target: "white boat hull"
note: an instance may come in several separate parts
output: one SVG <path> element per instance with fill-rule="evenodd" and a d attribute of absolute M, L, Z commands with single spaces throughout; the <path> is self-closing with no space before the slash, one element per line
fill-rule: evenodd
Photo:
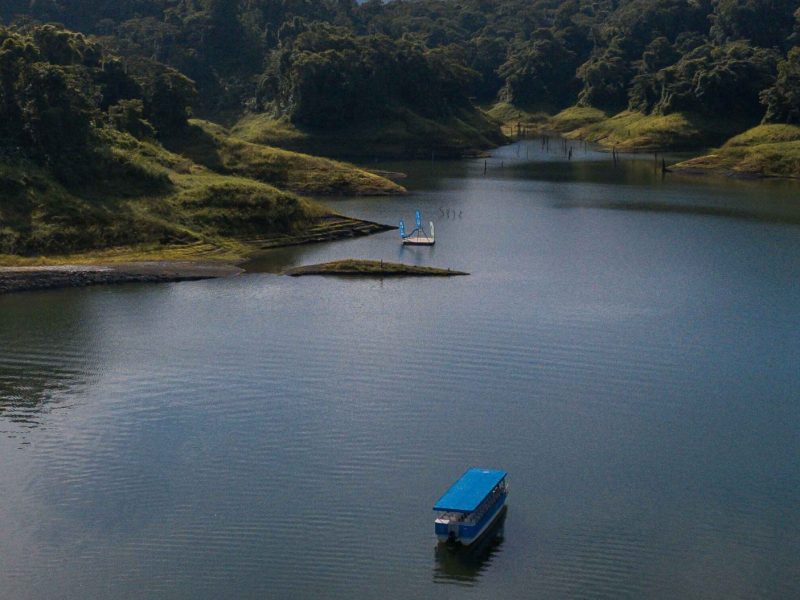
<path fill-rule="evenodd" d="M 435 244 L 435 240 L 433 238 L 425 237 L 416 237 L 414 238 L 407 238 L 402 241 L 403 245 L 412 245 L 427 246 L 431 246 Z"/>
<path fill-rule="evenodd" d="M 481 538 L 497 519 L 506 505 L 507 494 L 503 493 L 491 508 L 481 519 L 478 523 L 472 523 L 461 521 L 452 521 L 445 519 L 437 519 L 435 528 L 438 541 L 444 543 L 459 543 L 465 546 L 468 546 Z"/>

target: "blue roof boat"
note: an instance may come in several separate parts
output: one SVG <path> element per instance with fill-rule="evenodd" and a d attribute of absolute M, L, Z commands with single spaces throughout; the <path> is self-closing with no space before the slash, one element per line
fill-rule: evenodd
<path fill-rule="evenodd" d="M 434 508 L 438 513 L 435 523 L 435 532 L 440 542 L 458 543 L 469 545 L 481 537 L 490 527 L 505 506 L 508 490 L 505 471 L 470 468 L 435 503 Z"/>

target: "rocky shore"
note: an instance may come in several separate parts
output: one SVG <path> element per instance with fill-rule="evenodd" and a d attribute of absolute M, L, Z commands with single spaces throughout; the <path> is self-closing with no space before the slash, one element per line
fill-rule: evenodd
<path fill-rule="evenodd" d="M 205 263 L 156 261 L 146 262 L 117 264 L 105 266 L 73 265 L 34 267 L 0 267 L 0 294 L 28 291 L 127 283 L 162 283 L 184 281 L 193 281 L 232 276 L 243 272 L 237 266 L 221 263 Z"/>
<path fill-rule="evenodd" d="M 244 262 L 245 258 L 264 251 L 282 247 L 335 241 L 370 235 L 396 229 L 392 226 L 336 215 L 326 215 L 299 233 L 283 234 L 241 240 L 241 251 L 216 261 L 202 260 L 199 254 L 197 260 L 190 252 L 184 255 L 187 259 L 168 260 L 150 259 L 146 256 L 133 258 L 127 262 L 104 262 L 107 258 L 99 257 L 91 264 L 64 264 L 36 266 L 0 266 L 0 294 L 17 292 L 128 283 L 161 283 L 202 280 L 232 276 L 245 271 L 235 265 Z"/>

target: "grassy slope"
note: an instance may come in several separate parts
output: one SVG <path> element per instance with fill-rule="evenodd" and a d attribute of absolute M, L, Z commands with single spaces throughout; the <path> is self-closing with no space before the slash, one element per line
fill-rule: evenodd
<path fill-rule="evenodd" d="M 238 175 L 267 183 L 298 193 L 309 195 L 393 195 L 405 193 L 405 189 L 390 180 L 347 164 L 245 141 L 233 136 L 225 128 L 207 121 L 193 120 L 188 131 L 179 138 L 165 142 L 168 148 L 216 172 Z"/>
<path fill-rule="evenodd" d="M 583 107 L 573 106 L 565 109 L 553 116 L 549 122 L 549 125 L 552 130 L 559 132 L 569 132 L 583 127 L 587 127 L 605 120 L 609 117 L 604 112 L 598 109 L 590 107 Z"/>
<path fill-rule="evenodd" d="M 332 215 L 330 210 L 283 189 L 310 195 L 384 195 L 405 193 L 404 188 L 383 177 L 343 163 L 249 143 L 232 136 L 224 128 L 206 121 L 194 121 L 183 137 L 166 142 L 172 151 L 155 142 L 143 141 L 113 130 L 101 130 L 95 155 L 85 160 L 97 171 L 89 186 L 67 188 L 54 179 L 48 171 L 26 161 L 0 165 L 0 265 L 108 262 L 139 260 L 236 260 L 261 247 L 298 240 L 321 239 L 373 231 L 363 223 Z"/>
<path fill-rule="evenodd" d="M 708 155 L 692 159 L 675 165 L 673 169 L 688 172 L 711 173 L 746 176 L 768 176 L 800 178 L 800 126 L 784 125 L 760 125 L 732 138 L 719 149 Z"/>
<path fill-rule="evenodd" d="M 616 115 L 583 124 L 570 129 L 566 123 L 557 130 L 566 132 L 567 137 L 583 139 L 598 143 L 607 148 L 615 148 L 621 151 L 648 151 L 679 150 L 706 147 L 716 144 L 746 128 L 748 124 L 727 120 L 716 120 L 685 113 L 675 113 L 667 115 L 646 115 L 636 112 L 624 111 Z M 590 111 L 595 109 L 580 109 Z"/>
<path fill-rule="evenodd" d="M 477 154 L 504 141 L 499 124 L 480 111 L 465 110 L 446 119 L 434 121 L 405 110 L 398 110 L 393 118 L 379 123 L 370 122 L 335 131 L 308 131 L 300 129 L 285 120 L 273 118 L 266 114 L 253 114 L 245 116 L 232 130 L 232 134 L 246 141 L 298 151 L 336 157 L 360 157 L 364 158 L 393 157 L 429 158 L 432 153 L 440 157 L 453 157 Z"/>
<path fill-rule="evenodd" d="M 575 106 L 567 108 L 552 116 L 539 112 L 528 112 L 505 103 L 498 103 L 487 112 L 505 125 L 515 127 L 520 123 L 527 129 L 527 133 L 535 135 L 551 132 L 559 133 L 569 138 L 591 141 L 609 150 L 615 148 L 622 152 L 679 150 L 705 148 L 719 144 L 731 136 L 745 130 L 753 124 L 721 118 L 717 120 L 688 113 L 675 113 L 668 115 L 650 115 L 629 111 L 624 111 L 615 115 L 609 115 L 596 108 Z"/>
<path fill-rule="evenodd" d="M 520 134 L 522 129 L 529 133 L 534 132 L 539 132 L 551 119 L 551 112 L 544 110 L 526 110 L 515 106 L 506 102 L 499 102 L 491 106 L 486 108 L 486 114 L 494 120 L 501 123 L 503 132 L 510 137 Z"/>
<path fill-rule="evenodd" d="M 41 169 L 29 164 L 0 165 L 0 264 L 40 264 L 105 260 L 116 261 L 139 259 L 235 259 L 246 255 L 252 248 L 252 241 L 268 236 L 293 234 L 313 226 L 331 212 L 319 204 L 252 179 L 215 173 L 153 143 L 143 142 L 122 133 L 105 131 L 110 163 L 103 168 L 107 174 L 87 189 L 66 189 Z"/>
<path fill-rule="evenodd" d="M 520 126 L 526 130 L 528 134 L 536 135 L 549 132 L 568 132 L 583 126 L 595 123 L 608 117 L 603 112 L 595 108 L 571 107 L 563 110 L 554 115 L 549 110 L 525 110 L 505 102 L 499 102 L 487 110 L 487 114 L 496 120 L 502 123 L 506 132 L 513 135 L 518 133 Z"/>

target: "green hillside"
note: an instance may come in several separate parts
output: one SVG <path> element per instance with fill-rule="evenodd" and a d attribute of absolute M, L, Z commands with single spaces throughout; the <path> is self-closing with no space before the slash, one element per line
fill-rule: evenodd
<path fill-rule="evenodd" d="M 0 168 L 0 255 L 4 264 L 26 259 L 56 262 L 79 254 L 109 252 L 115 256 L 241 257 L 270 237 L 281 236 L 288 241 L 312 229 L 319 238 L 320 220 L 331 215 L 331 210 L 294 194 L 396 194 L 405 192 L 399 185 L 354 166 L 244 142 L 213 123 L 188 119 L 195 85 L 174 69 L 148 60 L 125 62 L 92 39 L 56 26 L 46 25 L 0 30 Z"/>
<path fill-rule="evenodd" d="M 154 256 L 171 247 L 192 248 L 206 257 L 239 255 L 244 251 L 239 240 L 255 236 L 298 231 L 329 212 L 319 205 L 266 184 L 249 179 L 218 174 L 151 143 L 138 141 L 127 133 L 110 133 L 108 150 L 114 161 L 116 172 L 104 177 L 101 183 L 76 187 L 66 187 L 44 169 L 32 163 L 0 164 L 0 189 L 3 193 L 0 208 L 0 254 L 7 255 L 4 262 L 9 263 L 8 255 L 53 257 L 116 248 L 118 253 L 127 248 L 137 254 L 146 253 Z"/>
<path fill-rule="evenodd" d="M 219 125 L 204 120 L 190 120 L 188 128 L 178 136 L 165 140 L 165 145 L 172 150 L 216 172 L 241 176 L 267 183 L 301 194 L 317 196 L 328 195 L 365 195 L 374 196 L 403 194 L 404 188 L 384 178 L 349 164 L 290 151 L 242 139 Z M 263 136 L 263 140 L 268 142 L 268 136 Z"/>
<path fill-rule="evenodd" d="M 783 177 L 800 178 L 800 126 L 782 125 L 763 125 L 751 129 L 731 139 L 720 148 L 706 155 L 674 165 L 673 169 L 677 171 L 703 173 L 713 173 L 734 176 L 757 177 Z"/>
<path fill-rule="evenodd" d="M 170 150 L 222 175 L 246 177 L 306 194 L 393 193 L 400 190 L 362 170 L 274 150 L 339 157 L 447 157 L 472 155 L 504 142 L 501 123 L 508 133 L 555 131 L 625 150 L 703 149 L 718 144 L 759 124 L 800 125 L 800 6 L 796 0 L 568 0 L 424 0 L 387 2 L 264 0 L 233 2 L 225 0 L 49 0 L 45 2 L 6 0 L 0 8 L 0 84 L 0 161 L 10 170 L 27 161 L 42 168 L 70 190 L 95 176 L 96 154 L 114 155 L 113 148 L 102 149 L 96 131 L 109 128 L 167 145 Z M 223 122 L 230 131 L 209 123 Z"/>

